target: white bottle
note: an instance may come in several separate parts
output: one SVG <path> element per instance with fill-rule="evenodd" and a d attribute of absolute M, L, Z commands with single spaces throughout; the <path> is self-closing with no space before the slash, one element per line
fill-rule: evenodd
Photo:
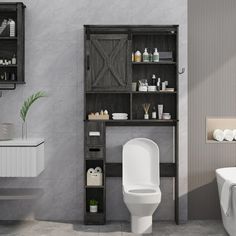
<path fill-rule="evenodd" d="M 155 50 L 153 54 L 153 61 L 155 62 L 159 62 L 159 51 L 158 53 L 157 48 L 155 48 Z"/>
<path fill-rule="evenodd" d="M 10 37 L 15 37 L 15 20 L 14 22 L 11 18 L 10 20 Z"/>
<path fill-rule="evenodd" d="M 12 64 L 15 65 L 16 63 L 16 58 L 15 53 L 12 58 Z"/>
<path fill-rule="evenodd" d="M 149 62 L 149 55 L 147 51 L 147 48 L 145 48 L 143 55 L 143 62 Z"/>

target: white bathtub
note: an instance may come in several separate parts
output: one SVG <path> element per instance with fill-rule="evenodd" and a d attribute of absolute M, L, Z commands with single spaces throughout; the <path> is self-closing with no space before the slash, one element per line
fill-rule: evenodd
<path fill-rule="evenodd" d="M 229 216 L 226 216 L 222 209 L 221 207 L 221 213 L 224 227 L 229 234 L 231 236 L 236 236 L 236 187 L 233 187 L 232 198 L 232 209 Z M 219 198 L 221 198 L 221 192 L 223 185 L 224 181 L 230 179 L 235 179 L 236 177 L 236 167 L 230 167 L 226 168 L 217 169 L 216 172 L 216 173 L 218 188 Z"/>

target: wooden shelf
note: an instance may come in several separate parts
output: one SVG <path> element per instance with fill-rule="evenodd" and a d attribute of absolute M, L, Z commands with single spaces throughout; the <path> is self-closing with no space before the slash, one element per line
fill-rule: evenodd
<path fill-rule="evenodd" d="M 8 68 L 17 67 L 17 65 L 11 65 L 13 64 L 9 65 L 0 65 L 0 68 Z"/>
<path fill-rule="evenodd" d="M 43 193 L 43 191 L 42 189 L 38 189 L 22 188 L 23 189 L 17 188 L 2 188 L 4 189 L 0 189 L 0 200 L 31 200 L 39 198 Z"/>
<path fill-rule="evenodd" d="M 0 37 L 0 40 L 17 40 L 17 37 Z"/>
<path fill-rule="evenodd" d="M 87 94 L 127 94 L 131 93 L 131 91 L 86 91 Z"/>
<path fill-rule="evenodd" d="M 133 65 L 162 65 L 160 64 L 167 65 L 175 65 L 176 63 L 177 62 L 169 61 L 161 61 L 157 62 L 132 62 Z"/>
<path fill-rule="evenodd" d="M 98 212 L 94 213 L 90 212 L 86 212 L 87 215 L 104 215 L 104 212 Z"/>
<path fill-rule="evenodd" d="M 144 120 L 136 119 L 138 120 L 105 120 L 107 121 L 101 120 L 95 120 L 89 121 L 91 120 L 84 120 L 87 122 L 94 122 L 92 121 L 99 122 L 104 122 L 106 126 L 176 126 L 178 122 L 179 121 L 175 119 L 167 120 L 151 120 L 153 119 L 147 120 L 142 119 Z"/>
<path fill-rule="evenodd" d="M 236 141 L 224 141 L 226 140 L 219 142 L 221 141 L 213 140 L 207 140 L 206 143 L 209 144 L 236 144 Z"/>
<path fill-rule="evenodd" d="M 87 186 L 86 184 L 85 188 L 89 188 L 89 189 L 93 188 L 94 189 L 99 189 L 97 188 L 102 189 L 105 187 L 103 186 Z"/>
<path fill-rule="evenodd" d="M 0 79 L 0 84 L 25 84 L 25 82 L 23 81 L 13 81 L 8 80 L 4 81 L 6 80 L 1 81 Z"/>
<path fill-rule="evenodd" d="M 146 91 L 148 92 L 140 91 L 86 91 L 86 94 L 177 94 L 177 91 Z"/>
<path fill-rule="evenodd" d="M 177 94 L 177 91 L 149 91 L 145 92 L 141 91 L 133 91 L 132 94 Z"/>

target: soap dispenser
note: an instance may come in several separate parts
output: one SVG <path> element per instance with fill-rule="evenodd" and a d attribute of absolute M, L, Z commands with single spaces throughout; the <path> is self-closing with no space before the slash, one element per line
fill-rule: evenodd
<path fill-rule="evenodd" d="M 153 61 L 155 62 L 159 62 L 159 51 L 158 53 L 157 48 L 155 48 L 155 50 L 153 54 Z"/>
<path fill-rule="evenodd" d="M 143 55 L 143 62 L 149 62 L 149 55 L 147 51 L 147 48 L 145 48 Z"/>
<path fill-rule="evenodd" d="M 137 62 L 141 62 L 141 52 L 140 51 L 136 51 L 134 57 L 134 61 Z"/>

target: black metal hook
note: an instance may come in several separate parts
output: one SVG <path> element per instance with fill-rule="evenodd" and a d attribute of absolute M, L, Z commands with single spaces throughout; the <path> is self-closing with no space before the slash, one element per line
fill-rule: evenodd
<path fill-rule="evenodd" d="M 183 74 L 185 72 L 185 68 L 182 68 L 181 73 L 179 70 L 178 72 L 179 74 Z"/>

